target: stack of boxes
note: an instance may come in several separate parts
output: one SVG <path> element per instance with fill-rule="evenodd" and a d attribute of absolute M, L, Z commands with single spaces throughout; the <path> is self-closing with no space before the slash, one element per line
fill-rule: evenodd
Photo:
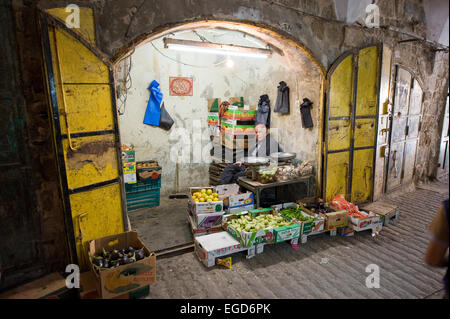
<path fill-rule="evenodd" d="M 194 199 L 194 193 L 200 193 L 204 190 L 212 194 L 217 192 L 214 187 L 191 187 L 189 191 L 188 212 L 188 220 L 194 237 L 222 231 L 221 227 L 222 217 L 224 213 L 223 202 L 222 200 L 209 202 L 196 202 Z"/>
<path fill-rule="evenodd" d="M 156 161 L 136 162 L 135 159 L 135 151 L 131 148 L 122 147 L 122 157 L 127 207 L 128 211 L 144 208 L 159 206 L 160 202 L 161 175 L 162 169 Z"/>
<path fill-rule="evenodd" d="M 229 98 L 228 103 L 230 104 L 224 114 L 219 115 L 221 99 L 208 99 L 208 111 L 209 109 L 208 122 L 210 136 L 213 143 L 214 150 L 212 151 L 213 161 L 217 163 L 228 162 L 236 162 L 238 158 L 245 156 L 249 146 L 249 142 L 255 139 L 255 125 L 257 110 L 253 108 L 244 105 L 244 100 L 242 96 L 237 98 Z"/>
<path fill-rule="evenodd" d="M 249 192 L 243 193 L 239 193 L 239 186 L 236 184 L 231 184 L 227 185 L 222 185 L 214 187 L 191 187 L 189 191 L 188 214 L 188 221 L 191 227 L 192 232 L 194 236 L 199 236 L 222 231 L 222 219 L 224 215 L 237 213 L 248 210 L 254 209 L 254 198 L 253 193 Z M 194 199 L 194 194 L 202 191 L 203 190 L 212 193 L 217 193 L 219 196 L 219 201 L 205 202 L 196 202 Z"/>

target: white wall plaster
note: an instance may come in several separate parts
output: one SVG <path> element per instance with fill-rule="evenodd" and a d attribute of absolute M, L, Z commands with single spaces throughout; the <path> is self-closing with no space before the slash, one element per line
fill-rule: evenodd
<path fill-rule="evenodd" d="M 243 96 L 247 105 L 257 106 L 261 94 L 268 94 L 271 102 L 272 116 L 272 127 L 279 128 L 279 141 L 285 150 L 296 152 L 299 159 L 312 161 L 317 168 L 318 158 L 318 130 L 321 76 L 318 70 L 305 55 L 292 47 L 287 50 L 296 50 L 296 60 L 274 54 L 270 59 L 232 57 L 235 63 L 233 70 L 221 63 L 227 57 L 200 53 L 172 51 L 164 48 L 162 38 L 138 47 L 132 56 L 132 67 L 131 72 L 132 86 L 128 93 L 125 112 L 119 119 L 122 143 L 135 145 L 137 161 L 156 159 L 163 168 L 162 194 L 175 192 L 175 164 L 169 158 L 170 147 L 169 133 L 160 128 L 142 124 L 149 96 L 148 85 L 154 80 L 158 81 L 164 96 L 166 108 L 175 121 L 172 130 L 183 127 L 191 132 L 194 121 L 198 119 L 207 130 L 207 99 L 218 97 L 223 101 L 230 97 Z M 208 164 L 180 164 L 180 191 L 190 186 L 204 186 L 209 184 Z M 256 47 L 259 40 L 251 39 L 240 32 L 221 30 L 210 31 L 197 29 L 197 33 L 211 42 L 226 43 Z M 169 96 L 169 76 L 193 77 L 194 81 L 194 89 L 193 96 L 185 97 Z M 291 114 L 282 116 L 272 111 L 277 97 L 277 87 L 280 81 L 285 81 L 291 89 Z M 306 130 L 301 127 L 301 119 L 299 109 L 295 102 L 306 97 L 315 102 L 312 111 L 315 127 L 311 130 Z M 184 32 L 174 38 L 199 41 L 199 37 L 192 32 Z M 205 134 L 204 146 L 210 139 Z M 156 51 L 153 45 L 162 52 Z"/>

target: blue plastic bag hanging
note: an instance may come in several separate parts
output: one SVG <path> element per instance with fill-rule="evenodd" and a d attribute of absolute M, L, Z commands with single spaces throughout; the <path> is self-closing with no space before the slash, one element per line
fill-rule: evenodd
<path fill-rule="evenodd" d="M 163 98 L 163 94 L 161 92 L 159 88 L 159 83 L 155 80 L 153 80 L 148 88 L 150 95 L 146 111 L 144 118 L 144 124 L 155 126 L 159 126 L 160 122 L 161 112 L 161 106 Z"/>

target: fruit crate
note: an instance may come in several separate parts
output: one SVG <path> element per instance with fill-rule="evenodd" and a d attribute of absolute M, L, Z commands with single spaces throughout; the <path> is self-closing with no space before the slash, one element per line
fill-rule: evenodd
<path fill-rule="evenodd" d="M 160 178 L 154 179 L 146 179 L 138 180 L 137 183 L 131 184 L 125 184 L 125 189 L 127 194 L 130 193 L 146 191 L 158 189 L 162 188 L 161 187 L 161 176 L 158 177 Z"/>
<path fill-rule="evenodd" d="M 160 189 L 158 189 L 128 193 L 126 195 L 127 207 L 128 211 L 137 210 L 135 209 L 154 207 L 159 206 L 160 202 Z"/>

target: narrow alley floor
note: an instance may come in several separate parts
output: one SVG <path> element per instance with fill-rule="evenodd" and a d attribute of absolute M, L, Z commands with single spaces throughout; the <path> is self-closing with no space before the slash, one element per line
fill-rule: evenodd
<path fill-rule="evenodd" d="M 427 227 L 444 199 L 448 198 L 448 178 L 443 182 L 431 183 L 427 189 L 417 188 L 414 192 L 402 193 L 394 193 L 387 196 L 382 200 L 398 205 L 400 209 L 400 218 L 396 223 L 384 227 L 378 236 L 372 237 L 369 231 L 357 233 L 352 237 L 331 236 L 327 233 L 308 238 L 307 243 L 301 245 L 298 251 L 293 250 L 288 244 L 266 245 L 263 253 L 247 260 L 244 253 L 232 254 L 232 270 L 218 265 L 207 269 L 192 252 L 157 260 L 157 282 L 151 286 L 149 298 L 299 298 L 303 299 L 312 298 L 441 298 L 443 293 L 442 288 L 442 280 L 445 270 L 432 268 L 424 264 L 423 258 L 428 242 Z M 366 288 L 366 267 L 371 264 L 379 265 L 380 272 L 380 288 Z"/>

